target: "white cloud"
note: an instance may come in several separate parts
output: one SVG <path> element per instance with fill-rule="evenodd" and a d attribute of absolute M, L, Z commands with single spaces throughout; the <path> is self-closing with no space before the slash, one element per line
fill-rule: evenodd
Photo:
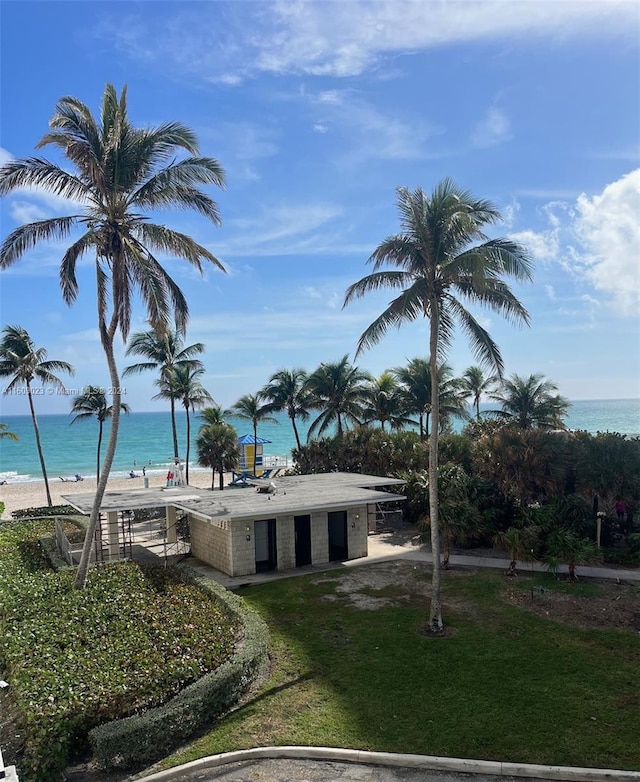
<path fill-rule="evenodd" d="M 477 123 L 472 132 L 470 140 L 473 146 L 479 148 L 486 148 L 498 145 L 512 138 L 510 121 L 504 112 L 497 108 L 493 107 L 488 109 L 481 121 Z"/>
<path fill-rule="evenodd" d="M 594 313 L 602 300 L 621 316 L 637 317 L 640 308 L 640 188 L 640 169 L 636 169 L 604 187 L 600 194 L 592 195 L 581 194 L 573 203 L 552 200 L 541 208 L 540 213 L 549 227 L 541 230 L 524 229 L 509 236 L 528 248 L 534 259 L 544 262 L 558 262 L 583 288 L 586 283 L 592 287 L 592 292 L 582 294 L 581 301 L 589 305 Z"/>
<path fill-rule="evenodd" d="M 553 286 L 549 284 L 545 284 L 545 291 L 549 300 L 554 302 L 557 300 L 556 297 L 555 290 Z"/>
<path fill-rule="evenodd" d="M 313 125 L 313 130 L 316 132 L 323 134 L 327 132 L 328 130 L 328 126 L 324 124 L 320 123 L 317 123 Z"/>
<path fill-rule="evenodd" d="M 637 10 L 634 3 L 623 0 L 605 2 L 540 0 L 486 0 L 481 3 L 439 3 L 404 0 L 351 0 L 347 2 L 318 2 L 314 0 L 276 0 L 259 4 L 236 3 L 225 6 L 224 25 L 220 24 L 220 12 L 218 4 L 198 4 L 179 10 L 159 23 L 135 14 L 121 14 L 102 24 L 96 35 L 115 44 L 123 53 L 147 64 L 162 63 L 174 74 L 198 77 L 232 87 L 259 72 L 340 77 L 357 76 L 371 69 L 377 69 L 391 56 L 460 43 L 520 38 L 528 42 L 544 37 L 547 44 L 570 37 L 616 35 L 637 38 Z"/>
<path fill-rule="evenodd" d="M 509 234 L 509 238 L 523 245 L 535 260 L 546 262 L 558 259 L 560 248 L 560 239 L 558 229 L 553 229 L 542 231 L 527 230 Z"/>
<path fill-rule="evenodd" d="M 606 186 L 601 194 L 590 197 L 583 194 L 578 198 L 572 228 L 579 245 L 573 258 L 577 268 L 582 271 L 597 290 L 607 295 L 619 313 L 636 317 L 640 308 L 640 168 Z"/>
<path fill-rule="evenodd" d="M 46 211 L 39 206 L 35 204 L 22 201 L 12 201 L 10 204 L 10 212 L 11 216 L 16 223 L 21 224 L 39 221 L 51 216 L 49 212 Z"/>

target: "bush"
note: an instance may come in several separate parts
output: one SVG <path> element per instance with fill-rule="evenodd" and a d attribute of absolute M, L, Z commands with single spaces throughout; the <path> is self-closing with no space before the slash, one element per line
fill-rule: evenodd
<path fill-rule="evenodd" d="M 38 519 L 0 524 L 0 662 L 12 680 L 12 694 L 22 722 L 26 745 L 19 775 L 26 780 L 55 780 L 69 759 L 69 753 L 88 747 L 88 732 L 101 723 L 158 706 L 207 673 L 218 668 L 235 653 L 236 623 L 228 608 L 175 570 L 122 563 L 92 569 L 86 590 L 73 590 L 73 569 L 53 572 L 40 539 L 54 531 L 50 520 Z"/>
<path fill-rule="evenodd" d="M 247 608 L 243 600 L 214 582 L 195 575 L 187 566 L 179 565 L 179 569 L 184 572 L 202 588 L 220 600 L 243 627 L 243 639 L 236 653 L 218 668 L 185 689 L 166 704 L 143 713 L 94 728 L 89 735 L 95 758 L 103 768 L 135 768 L 152 762 L 179 746 L 224 713 L 241 698 L 266 663 L 268 646 L 268 629 L 256 613 Z"/>
<path fill-rule="evenodd" d="M 18 520 L 32 518 L 42 518 L 58 516 L 73 515 L 78 513 L 77 509 L 70 505 L 59 505 L 57 506 L 42 506 L 16 510 L 11 513 L 13 519 Z"/>

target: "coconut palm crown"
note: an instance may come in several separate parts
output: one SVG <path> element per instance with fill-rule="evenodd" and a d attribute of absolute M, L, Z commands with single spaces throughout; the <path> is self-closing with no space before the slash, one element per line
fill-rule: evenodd
<path fill-rule="evenodd" d="M 430 439 L 429 480 L 431 543 L 434 563 L 430 626 L 433 632 L 442 632 L 440 589 L 440 545 L 438 519 L 438 464 L 439 400 L 437 362 L 444 360 L 453 340 L 456 323 L 469 339 L 474 356 L 501 376 L 503 369 L 503 361 L 498 346 L 464 304 L 478 303 L 516 323 L 528 323 L 529 317 L 525 308 L 503 280 L 506 275 L 523 282 L 531 279 L 532 265 L 527 253 L 521 245 L 508 239 L 490 239 L 483 231 L 501 218 L 492 202 L 478 199 L 446 178 L 428 196 L 420 189 L 397 189 L 397 202 L 402 232 L 382 240 L 369 259 L 374 271 L 346 289 L 344 306 L 372 291 L 389 288 L 400 292 L 359 338 L 356 355 L 379 342 L 389 329 L 423 318 L 429 319 L 429 352 L 431 365 L 432 435 Z"/>
<path fill-rule="evenodd" d="M 87 386 L 82 394 L 76 397 L 72 402 L 71 413 L 76 413 L 70 423 L 73 424 L 79 421 L 96 418 L 98 422 L 98 435 L 96 461 L 96 480 L 99 481 L 100 475 L 100 457 L 103 434 L 104 423 L 112 417 L 112 407 L 108 403 L 107 396 L 105 390 L 97 386 Z M 131 411 L 127 404 L 121 403 L 121 411 L 127 414 Z"/>
<path fill-rule="evenodd" d="M 95 118 L 88 107 L 73 95 L 59 99 L 48 131 L 37 146 L 53 145 L 65 156 L 71 171 L 39 157 L 10 161 L 0 168 L 0 197 L 20 188 L 39 188 L 77 203 L 77 211 L 69 216 L 44 219 L 18 227 L 4 241 L 0 249 L 0 269 L 8 268 L 39 243 L 67 241 L 72 231 L 79 231 L 61 258 L 60 284 L 64 301 L 71 306 L 79 295 L 76 265 L 88 252 L 94 256 L 99 337 L 107 359 L 113 395 L 113 413 L 108 445 L 75 582 L 77 589 L 86 585 L 90 552 L 100 507 L 116 449 L 121 401 L 119 376 L 114 355 L 114 339 L 118 332 L 125 341 L 129 333 L 134 297 L 140 297 L 153 329 L 165 330 L 172 322 L 183 332 L 189 314 L 185 296 L 157 258 L 158 253 L 183 259 L 202 272 L 204 261 L 225 270 L 211 252 L 186 235 L 150 221 L 145 213 L 151 209 L 191 209 L 218 225 L 220 221 L 217 203 L 198 186 L 224 184 L 224 174 L 217 160 L 200 156 L 196 135 L 180 122 L 168 122 L 153 128 L 136 128 L 128 119 L 126 86 L 119 96 L 109 83 L 104 90 L 99 117 Z"/>
<path fill-rule="evenodd" d="M 32 385 L 35 381 L 64 392 L 65 386 L 55 373 L 59 371 L 74 375 L 74 368 L 66 362 L 58 360 L 48 360 L 46 348 L 37 348 L 28 332 L 20 326 L 7 325 L 3 330 L 3 337 L 0 343 L 0 377 L 12 377 L 2 393 L 10 393 L 16 388 L 22 386 L 26 388 L 37 448 L 43 476 L 48 506 L 52 507 L 52 502 L 43 450 L 41 443 L 38 423 L 33 398 Z M 10 436 L 11 433 L 4 432 L 3 436 Z"/>
<path fill-rule="evenodd" d="M 184 346 L 183 335 L 177 330 L 169 328 L 161 331 L 152 329 L 144 332 L 138 332 L 132 335 L 127 346 L 126 355 L 138 355 L 148 360 L 126 367 L 123 373 L 123 377 L 151 370 L 160 370 L 161 377 L 165 377 L 174 367 L 185 367 L 193 369 L 201 369 L 204 365 L 195 356 L 204 352 L 205 348 L 204 343 L 196 343 Z M 175 410 L 175 399 L 170 397 L 171 418 L 174 458 L 178 458 L 179 454 Z"/>

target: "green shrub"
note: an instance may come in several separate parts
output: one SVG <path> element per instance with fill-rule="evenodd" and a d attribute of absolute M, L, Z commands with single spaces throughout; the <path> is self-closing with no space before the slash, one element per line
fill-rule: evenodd
<path fill-rule="evenodd" d="M 4 502 L 0 502 L 0 518 L 1 520 L 3 513 L 4 515 L 5 508 L 5 504 Z"/>
<path fill-rule="evenodd" d="M 92 569 L 86 590 L 73 590 L 73 569 L 53 572 L 40 539 L 53 534 L 53 522 L 43 519 L 0 524 L 0 660 L 12 682 L 12 695 L 20 715 L 25 738 L 24 759 L 20 766 L 21 780 L 54 780 L 69 759 L 70 750 L 88 747 L 88 731 L 101 723 L 157 707 L 208 672 L 216 669 L 233 654 L 237 636 L 235 620 L 227 608 L 175 570 L 121 563 Z"/>
<path fill-rule="evenodd" d="M 72 515 L 77 514 L 77 509 L 70 505 L 59 505 L 57 506 L 42 506 L 16 510 L 11 513 L 13 519 L 18 520 L 33 518 L 38 518 L 59 516 Z"/>
<path fill-rule="evenodd" d="M 203 588 L 225 604 L 230 613 L 243 625 L 243 638 L 237 652 L 217 669 L 186 688 L 166 704 L 143 713 L 96 727 L 89 734 L 95 758 L 103 768 L 133 768 L 150 763 L 178 746 L 220 716 L 240 699 L 266 662 L 268 646 L 268 629 L 256 613 L 247 608 L 243 600 L 214 582 L 197 576 L 184 565 L 178 567 L 189 575 Z"/>

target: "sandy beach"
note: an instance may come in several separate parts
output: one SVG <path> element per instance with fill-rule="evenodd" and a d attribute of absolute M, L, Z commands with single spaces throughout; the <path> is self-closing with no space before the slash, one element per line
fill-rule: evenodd
<path fill-rule="evenodd" d="M 47 505 L 44 480 L 29 482 L 9 484 L 0 486 L 0 501 L 5 503 L 5 510 L 2 516 L 2 520 L 10 520 L 12 511 L 23 508 L 45 506 Z M 63 497 L 78 493 L 84 493 L 96 490 L 96 479 L 85 479 L 80 482 L 64 482 L 56 477 L 50 479 L 49 483 L 52 500 L 54 505 L 65 504 Z M 116 490 L 142 488 L 144 484 L 142 476 L 134 478 L 114 478 L 109 480 L 107 490 Z M 211 473 L 207 471 L 190 471 L 190 485 L 200 488 L 211 488 Z M 165 476 L 152 474 L 148 476 L 150 487 L 166 486 Z M 227 475 L 225 479 L 225 484 L 229 481 L 231 476 Z M 218 485 L 218 477 L 216 473 L 216 489 Z"/>

